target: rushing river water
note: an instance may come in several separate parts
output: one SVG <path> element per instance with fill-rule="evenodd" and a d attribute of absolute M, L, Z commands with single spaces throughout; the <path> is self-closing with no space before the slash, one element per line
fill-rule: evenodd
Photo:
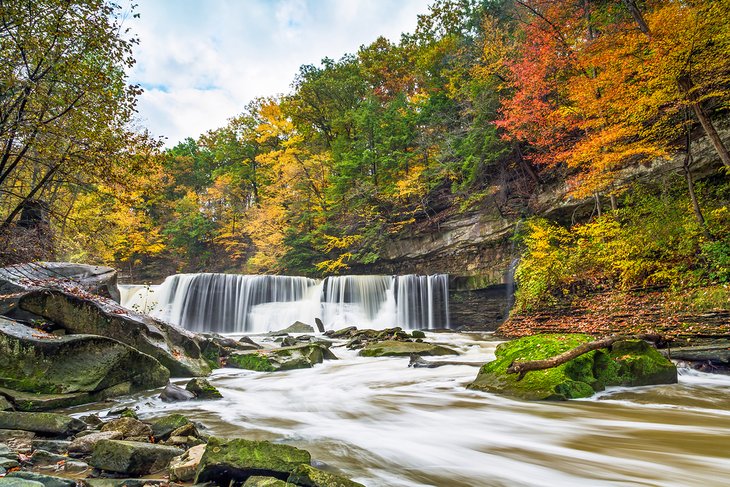
<path fill-rule="evenodd" d="M 210 381 L 223 392 L 224 400 L 165 404 L 151 394 L 122 399 L 121 403 L 138 408 L 142 418 L 178 411 L 202 423 L 215 435 L 279 441 L 309 450 L 315 460 L 368 486 L 444 486 L 465 487 L 488 486 L 730 486 L 730 377 L 682 370 L 679 384 L 607 391 L 589 400 L 561 402 L 527 402 L 464 389 L 475 378 L 477 367 L 448 366 L 432 369 L 408 369 L 408 358 L 363 358 L 341 346 L 334 349 L 340 359 L 305 369 L 270 374 L 226 368 L 215 372 Z M 485 362 L 494 358 L 495 341 L 488 335 L 427 333 L 428 340 L 441 342 L 460 349 L 463 361 Z"/>

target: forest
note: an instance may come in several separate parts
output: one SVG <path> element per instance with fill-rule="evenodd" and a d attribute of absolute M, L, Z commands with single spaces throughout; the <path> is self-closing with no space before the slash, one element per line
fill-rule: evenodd
<path fill-rule="evenodd" d="M 185 271 L 287 274 L 315 276 L 341 273 L 375 264 L 386 241 L 416 232 L 441 213 L 496 209 L 504 220 L 519 223 L 515 238 L 523 253 L 517 272 L 519 309 L 533 309 L 574 291 L 662 286 L 712 289 L 710 300 L 726 300 L 730 278 L 730 157 L 727 141 L 730 100 L 730 0 L 435 0 L 414 31 L 394 43 L 382 37 L 343 57 L 301 67 L 288 93 L 274 98 L 256 98 L 222 126 L 168 148 L 135 123 L 135 105 L 142 88 L 128 84 L 125 71 L 134 64 L 133 50 L 138 40 L 126 27 L 121 7 L 103 0 L 44 0 L 35 2 L 2 2 L 0 25 L 0 264 L 51 258 L 116 266 L 133 282 Z M 594 211 L 571 221 L 547 221 L 533 207 L 534 196 L 548 187 L 561 188 L 566 199 L 594 200 Z M 640 182 L 626 182 L 627 171 L 673 157 L 683 158 L 682 171 Z M 699 166 L 691 149 L 700 137 L 711 143 L 713 164 Z"/>

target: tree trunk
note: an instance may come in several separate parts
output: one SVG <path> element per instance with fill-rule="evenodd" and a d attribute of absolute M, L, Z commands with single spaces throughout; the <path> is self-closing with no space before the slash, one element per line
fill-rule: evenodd
<path fill-rule="evenodd" d="M 689 76 L 681 76 L 677 81 L 681 91 L 685 93 L 692 109 L 707 135 L 710 139 L 723 164 L 730 168 L 730 153 L 722 141 L 711 120 L 704 110 L 693 89 L 694 85 Z"/>
<path fill-rule="evenodd" d="M 611 210 L 615 212 L 618 208 L 617 199 L 615 194 L 611 192 L 610 197 Z"/>
<path fill-rule="evenodd" d="M 595 205 L 597 213 L 597 216 L 600 217 L 602 216 L 602 210 L 600 198 L 598 193 L 594 193 Z"/>
<path fill-rule="evenodd" d="M 638 335 L 616 335 L 591 342 L 586 343 L 548 359 L 539 360 L 524 362 L 514 362 L 507 368 L 506 373 L 519 374 L 519 381 L 523 378 L 526 372 L 552 368 L 561 365 L 582 355 L 589 352 L 609 347 L 615 342 L 629 340 L 644 340 L 654 342 L 663 342 L 663 337 L 659 335 L 647 334 L 640 334 Z"/>
<path fill-rule="evenodd" d="M 688 187 L 688 191 L 692 204 L 695 217 L 702 230 L 704 235 L 707 239 L 711 239 L 709 232 L 694 190 L 694 183 L 691 172 L 691 166 L 693 163 L 693 157 L 691 151 L 691 139 L 690 128 L 688 125 L 686 139 L 686 154 L 683 163 L 683 170 Z"/>
<path fill-rule="evenodd" d="M 650 29 L 646 23 L 640 10 L 636 4 L 635 0 L 623 0 L 624 5 L 625 5 L 631 14 L 638 26 L 642 33 L 648 36 L 652 35 L 651 34 Z"/>

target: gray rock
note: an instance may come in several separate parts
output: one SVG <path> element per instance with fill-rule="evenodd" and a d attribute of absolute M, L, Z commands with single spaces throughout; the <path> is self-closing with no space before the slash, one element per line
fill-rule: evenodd
<path fill-rule="evenodd" d="M 77 460 L 67 459 L 64 464 L 63 468 L 64 472 L 71 474 L 75 474 L 79 473 L 84 472 L 90 469 L 90 467 L 87 463 Z"/>
<path fill-rule="evenodd" d="M 6 478 L 12 478 L 38 482 L 45 487 L 75 487 L 76 483 L 74 480 L 25 471 L 17 471 L 7 474 Z"/>
<path fill-rule="evenodd" d="M 251 476 L 244 482 L 243 487 L 296 487 L 295 484 L 291 484 L 287 482 L 278 479 L 274 477 L 256 476 Z"/>
<path fill-rule="evenodd" d="M 123 417 L 108 422 L 101 428 L 101 432 L 113 432 L 115 431 L 121 433 L 124 438 L 141 437 L 147 437 L 152 436 L 152 428 L 148 425 L 136 419 L 127 417 Z"/>
<path fill-rule="evenodd" d="M 0 429 L 15 430 L 21 430 L 60 436 L 69 436 L 86 428 L 86 424 L 79 420 L 66 415 L 51 413 L 15 412 L 6 412 L 0 412 Z"/>
<path fill-rule="evenodd" d="M 309 344 L 305 343 L 291 347 L 283 347 L 276 349 L 254 351 L 237 353 L 228 357 L 227 363 L 230 367 L 269 372 L 274 371 L 310 368 L 315 364 L 322 363 L 325 358 L 336 358 L 327 347 L 317 344 Z"/>
<path fill-rule="evenodd" d="M 174 384 L 168 384 L 159 396 L 162 401 L 167 402 L 175 402 L 186 401 L 190 400 L 195 399 L 195 394 Z"/>
<path fill-rule="evenodd" d="M 13 408 L 12 404 L 3 396 L 0 395 L 0 411 L 12 410 Z"/>
<path fill-rule="evenodd" d="M 0 479 L 0 487 L 45 487 L 42 483 L 35 481 L 18 478 L 10 478 L 6 477 Z"/>
<path fill-rule="evenodd" d="M 19 466 L 20 465 L 17 459 L 10 458 L 0 457 L 0 468 L 2 468 L 6 470 L 14 468 Z"/>
<path fill-rule="evenodd" d="M 84 486 L 91 487 L 143 487 L 153 485 L 168 486 L 170 482 L 166 479 L 122 479 L 100 478 L 88 478 L 81 481 Z"/>
<path fill-rule="evenodd" d="M 29 431 L 0 429 L 0 442 L 5 444 L 14 451 L 22 453 L 29 453 L 32 449 L 32 441 L 36 433 Z"/>
<path fill-rule="evenodd" d="M 34 439 L 32 442 L 32 446 L 33 450 L 44 450 L 52 453 L 61 454 L 68 452 L 69 446 L 71 443 L 70 441 L 62 440 Z"/>
<path fill-rule="evenodd" d="M 184 377 L 204 376 L 210 373 L 210 367 L 202 356 L 195 335 L 185 330 L 124 308 L 109 300 L 82 297 L 59 290 L 46 289 L 28 292 L 19 298 L 20 309 L 37 314 L 55 323 L 70 333 L 99 335 L 120 341 L 154 358 L 170 371 L 173 376 Z"/>
<path fill-rule="evenodd" d="M 180 482 L 188 482 L 193 480 L 194 478 L 201 459 L 205 451 L 206 445 L 203 444 L 193 447 L 188 450 L 182 455 L 173 459 L 170 464 L 169 471 L 171 481 Z"/>
<path fill-rule="evenodd" d="M 288 482 L 296 485 L 308 487 L 364 487 L 363 485 L 336 474 L 317 469 L 307 464 L 303 464 L 296 467 L 288 478 Z"/>
<path fill-rule="evenodd" d="M 301 322 L 297 321 L 288 327 L 282 330 L 274 331 L 269 333 L 270 336 L 281 336 L 289 334 L 310 333 L 314 333 L 314 328 L 311 326 Z"/>
<path fill-rule="evenodd" d="M 67 457 L 53 453 L 43 450 L 35 450 L 29 460 L 29 463 L 36 467 L 41 467 L 55 465 L 59 464 L 59 462 L 65 462 Z"/>
<path fill-rule="evenodd" d="M 324 324 L 320 318 L 316 317 L 315 319 L 315 323 L 319 332 L 322 333 L 326 332 L 325 331 L 325 327 Z"/>
<path fill-rule="evenodd" d="M 89 464 L 97 468 L 107 471 L 133 475 L 146 475 L 166 469 L 172 459 L 183 454 L 184 450 L 174 447 L 137 442 L 117 440 L 101 440 L 95 446 Z"/>
<path fill-rule="evenodd" d="M 425 343 L 398 341 L 382 341 L 369 343 L 359 352 L 360 356 L 372 357 L 395 356 L 409 356 L 413 354 L 424 356 L 458 355 L 458 352 L 449 348 L 439 345 L 429 343 Z"/>
<path fill-rule="evenodd" d="M 106 431 L 102 432 L 97 432 L 74 439 L 68 447 L 68 451 L 74 453 L 90 453 L 93 451 L 93 447 L 101 440 L 108 440 L 123 439 L 123 434 L 119 431 Z"/>

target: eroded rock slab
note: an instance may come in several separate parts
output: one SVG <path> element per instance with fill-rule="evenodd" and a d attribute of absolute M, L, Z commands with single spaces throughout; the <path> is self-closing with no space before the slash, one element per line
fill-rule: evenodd
<path fill-rule="evenodd" d="M 395 341 L 389 340 L 379 342 L 369 343 L 358 353 L 362 356 L 371 357 L 398 356 L 409 356 L 413 354 L 424 356 L 458 355 L 458 351 L 436 344 L 421 342 Z"/>

